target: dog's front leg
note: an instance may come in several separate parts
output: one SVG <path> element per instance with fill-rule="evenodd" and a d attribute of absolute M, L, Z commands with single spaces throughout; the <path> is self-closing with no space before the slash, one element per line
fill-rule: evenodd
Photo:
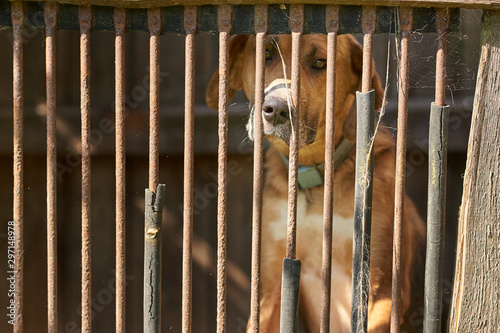
<path fill-rule="evenodd" d="M 281 290 L 281 285 L 279 282 L 272 291 L 272 292 L 262 295 L 260 305 L 260 332 L 265 333 L 278 333 L 280 324 L 280 312 Z M 251 331 L 250 324 L 249 320 L 247 327 L 247 333 Z"/>
<path fill-rule="evenodd" d="M 384 298 L 376 300 L 371 308 L 368 315 L 368 333 L 386 333 L 390 331 L 390 322 L 391 302 L 391 298 Z"/>

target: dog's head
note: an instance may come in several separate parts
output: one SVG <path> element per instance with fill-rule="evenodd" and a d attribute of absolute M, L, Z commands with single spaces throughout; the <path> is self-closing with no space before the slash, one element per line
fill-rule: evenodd
<path fill-rule="evenodd" d="M 255 116 L 262 116 L 264 135 L 282 154 L 287 155 L 291 130 L 290 119 L 290 110 L 297 102 L 291 100 L 291 36 L 281 35 L 268 38 L 266 49 L 265 80 L 265 95 L 261 115 L 254 115 L 255 63 L 255 37 L 247 35 L 239 35 L 232 38 L 229 48 L 229 100 L 233 97 L 235 90 L 244 90 L 250 102 L 250 115 L 247 127 L 249 138 L 253 138 L 253 121 Z M 303 35 L 300 53 L 300 72 L 299 163 L 308 165 L 323 162 L 319 160 L 324 156 L 326 108 L 326 74 L 327 40 L 325 35 Z M 338 36 L 337 49 L 335 133 L 335 142 L 337 145 L 344 136 L 355 142 L 356 114 L 352 107 L 356 90 L 359 90 L 362 70 L 362 48 L 351 35 Z M 218 109 L 218 72 L 215 72 L 209 84 L 205 95 L 209 107 Z M 379 77 L 374 72 L 372 82 L 376 95 L 376 109 L 381 108 L 383 91 Z"/>

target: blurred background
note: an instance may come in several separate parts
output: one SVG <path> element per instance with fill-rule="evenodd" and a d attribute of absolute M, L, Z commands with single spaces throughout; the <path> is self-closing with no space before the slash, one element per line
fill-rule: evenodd
<path fill-rule="evenodd" d="M 59 332 L 79 332 L 80 320 L 81 173 L 80 154 L 79 71 L 79 31 L 57 31 L 57 130 L 58 180 L 57 187 Z M 91 36 L 92 260 L 93 329 L 96 333 L 114 331 L 115 206 L 114 201 L 114 32 L 92 32 Z M 25 332 L 45 331 L 46 321 L 46 132 L 44 30 L 26 28 L 24 34 L 24 162 Z M 165 207 L 163 213 L 163 261 L 162 332 L 179 332 L 181 328 L 181 302 L 184 80 L 184 35 L 166 34 L 161 36 L 160 151 L 160 182 L 166 184 Z M 214 331 L 216 308 L 217 112 L 207 108 L 204 100 L 205 88 L 218 63 L 218 36 L 201 34 L 196 36 L 196 83 L 193 284 L 193 330 L 197 332 Z M 148 185 L 148 159 L 149 33 L 129 31 L 126 35 L 126 91 L 127 97 L 126 138 L 127 318 L 127 332 L 142 332 L 142 313 L 144 190 Z M 462 182 L 478 61 L 481 11 L 461 10 L 461 30 L 450 38 L 448 48 L 447 102 L 451 105 L 449 132 L 444 312 L 446 317 L 451 297 L 454 264 L 457 215 L 461 198 Z M 243 94 L 238 94 L 230 106 L 228 161 L 231 172 L 228 178 L 228 332 L 244 332 L 249 312 L 252 187 L 252 146 L 245 134 L 248 104 Z M 427 196 L 427 147 L 429 107 L 434 98 L 436 35 L 416 32 L 412 35 L 407 167 L 407 193 L 416 203 L 425 220 Z M 0 291 L 0 332 L 11 331 L 7 321 L 7 222 L 12 219 L 12 29 L 0 30 L 0 204 Z M 388 85 L 389 101 L 383 123 L 396 134 L 397 98 L 396 76 L 397 60 L 394 35 L 376 35 L 374 49 L 377 71 Z M 412 316 L 416 322 L 422 321 L 422 313 Z"/>

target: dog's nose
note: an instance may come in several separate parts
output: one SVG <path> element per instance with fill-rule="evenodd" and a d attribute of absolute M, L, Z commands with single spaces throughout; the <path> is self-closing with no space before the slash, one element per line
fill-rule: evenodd
<path fill-rule="evenodd" d="M 285 123 L 288 119 L 288 106 L 286 101 L 280 98 L 270 97 L 265 99 L 262 109 L 263 115 L 266 120 L 275 124 L 281 124 Z"/>

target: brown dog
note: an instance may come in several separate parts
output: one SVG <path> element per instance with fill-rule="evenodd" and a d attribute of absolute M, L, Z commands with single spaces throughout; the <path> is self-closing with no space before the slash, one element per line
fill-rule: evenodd
<path fill-rule="evenodd" d="M 230 49 L 229 95 L 231 99 L 235 90 L 244 90 L 250 101 L 250 119 L 247 126 L 249 137 L 253 137 L 253 119 L 258 116 L 263 118 L 265 138 L 273 144 L 266 154 L 263 210 L 261 332 L 279 332 L 281 274 L 282 260 L 285 256 L 286 236 L 288 173 L 285 161 L 289 151 L 290 126 L 289 109 L 290 91 L 291 36 L 270 37 L 267 43 L 265 75 L 265 98 L 261 115 L 254 115 L 255 59 L 255 37 L 246 35 L 238 35 L 231 40 Z M 389 332 L 391 300 L 392 239 L 394 214 L 395 158 L 393 137 L 384 128 L 380 128 L 376 136 L 374 148 L 374 163 L 370 290 L 369 301 L 369 332 Z M 335 171 L 333 259 L 332 264 L 332 287 L 331 332 L 349 332 L 350 326 L 355 166 L 355 149 L 348 149 L 343 152 L 345 159 Z M 315 166 L 324 162 L 325 151 L 326 69 L 326 35 L 305 35 L 302 40 L 301 55 L 299 164 L 303 166 Z M 298 191 L 297 232 L 297 256 L 302 262 L 299 309 L 308 332 L 319 332 L 321 301 L 321 273 L 323 206 L 323 185 Z M 352 36 L 345 35 L 338 37 L 337 52 L 335 131 L 335 143 L 337 147 L 346 139 L 355 140 L 355 111 L 352 107 L 356 90 L 360 85 L 362 66 L 362 49 Z M 402 308 L 405 313 L 410 306 L 411 280 L 414 263 L 420 259 L 425 227 L 412 202 L 406 197 L 405 204 L 403 247 Z M 215 73 L 207 89 L 207 104 L 216 110 L 218 95 L 218 73 Z M 374 74 L 372 81 L 376 94 L 376 105 L 377 111 L 382 105 L 383 90 L 378 75 Z"/>

